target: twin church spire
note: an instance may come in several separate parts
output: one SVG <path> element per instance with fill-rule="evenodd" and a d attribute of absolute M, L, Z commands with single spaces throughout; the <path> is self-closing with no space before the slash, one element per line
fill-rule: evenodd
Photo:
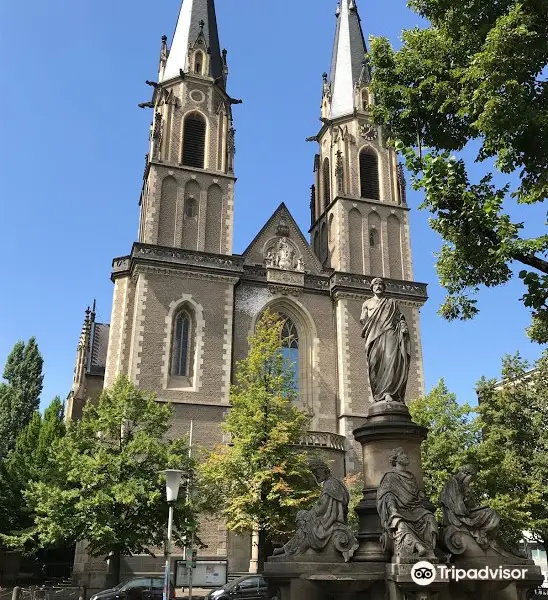
<path fill-rule="evenodd" d="M 221 52 L 215 11 L 214 0 L 183 0 L 170 50 L 168 52 L 165 37 L 163 41 L 159 80 L 162 83 L 178 76 L 182 73 L 202 71 L 212 77 L 217 85 L 224 89 L 226 82 L 226 51 Z M 194 61 L 192 54 L 200 50 L 203 52 L 202 63 Z"/>
<path fill-rule="evenodd" d="M 355 90 L 357 85 L 368 83 L 369 79 L 369 69 L 364 63 L 367 50 L 357 6 L 355 0 L 339 0 L 336 13 L 337 17 L 337 24 L 328 86 L 330 105 L 329 110 L 325 117 L 330 118 L 336 118 L 353 113 L 357 103 Z"/>

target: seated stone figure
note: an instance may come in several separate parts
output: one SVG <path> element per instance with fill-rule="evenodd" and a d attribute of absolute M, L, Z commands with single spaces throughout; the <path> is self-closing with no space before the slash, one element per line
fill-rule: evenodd
<path fill-rule="evenodd" d="M 424 494 L 418 485 L 415 475 L 407 470 L 410 461 L 403 448 L 397 448 L 392 451 L 389 459 L 392 469 L 384 475 L 377 491 L 377 507 L 384 532 L 382 540 L 385 549 L 392 548 L 394 559 L 412 559 L 416 557 L 425 557 L 434 558 L 438 529 L 435 517 L 423 504 Z"/>
<path fill-rule="evenodd" d="M 500 516 L 492 509 L 485 506 L 476 506 L 471 490 L 471 481 L 478 470 L 472 465 L 465 465 L 452 477 L 447 481 L 440 495 L 440 499 L 443 509 L 445 531 L 443 541 L 447 541 L 451 551 L 456 554 L 459 549 L 450 540 L 455 530 L 468 532 L 476 541 L 481 548 L 485 550 L 494 545 L 496 537 L 500 524 Z"/>
<path fill-rule="evenodd" d="M 322 485 L 322 492 L 319 499 L 310 511 L 299 511 L 297 518 L 298 529 L 292 538 L 281 548 L 275 550 L 273 554 L 298 555 L 310 550 L 318 552 L 327 551 L 331 548 L 341 553 L 346 561 L 350 560 L 358 546 L 357 540 L 347 525 L 348 506 L 350 497 L 344 483 L 333 476 L 324 461 L 313 461 L 311 465 L 311 470 L 318 483 Z"/>

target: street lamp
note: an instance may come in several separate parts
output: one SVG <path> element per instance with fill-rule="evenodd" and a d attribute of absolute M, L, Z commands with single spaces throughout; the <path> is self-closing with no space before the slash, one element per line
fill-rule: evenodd
<path fill-rule="evenodd" d="M 173 506 L 177 499 L 178 494 L 183 473 L 181 470 L 170 469 L 163 471 L 166 478 L 166 496 L 169 507 L 168 526 L 166 549 L 166 557 L 164 581 L 163 600 L 169 600 L 170 575 L 171 546 L 173 523 Z"/>

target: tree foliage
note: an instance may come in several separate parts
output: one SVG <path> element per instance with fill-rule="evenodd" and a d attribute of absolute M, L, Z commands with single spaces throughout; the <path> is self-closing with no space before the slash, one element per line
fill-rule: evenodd
<path fill-rule="evenodd" d="M 411 403 L 410 410 L 414 421 L 429 428 L 429 435 L 422 448 L 422 458 L 425 481 L 425 490 L 432 501 L 437 502 L 443 483 L 463 465 L 470 462 L 476 464 L 479 470 L 474 484 L 479 501 L 497 510 L 502 518 L 501 538 L 512 545 L 521 539 L 523 531 L 528 531 L 548 549 L 548 352 L 536 364 L 534 369 L 517 355 L 503 358 L 502 381 L 482 379 L 478 384 L 479 405 L 475 410 L 467 405 L 459 405 L 454 395 L 449 393 L 442 380 L 427 396 Z"/>
<path fill-rule="evenodd" d="M 43 379 L 42 371 L 43 363 L 35 338 L 31 338 L 26 345 L 22 340 L 16 344 L 8 357 L 3 374 L 8 383 L 0 383 L 0 458 L 5 457 L 10 450 L 14 448 L 17 437 L 33 417 L 34 412 L 38 409 Z"/>
<path fill-rule="evenodd" d="M 0 520 L 0 534 L 12 534 L 7 539 L 18 544 L 20 537 L 25 537 L 34 522 L 34 515 L 25 498 L 25 493 L 33 482 L 49 482 L 58 469 L 52 460 L 52 453 L 55 445 L 65 434 L 64 414 L 63 405 L 59 397 L 56 397 L 45 411 L 43 416 L 36 410 L 30 421 L 19 435 L 14 448 L 3 463 L 0 475 L 0 484 L 3 489 L 3 497 L 0 501 L 0 512 L 5 509 L 5 518 Z M 23 544 L 20 550 L 34 550 L 34 547 Z"/>
<path fill-rule="evenodd" d="M 232 407 L 222 429 L 231 436 L 231 444 L 217 447 L 208 457 L 201 468 L 204 496 L 213 500 L 209 508 L 226 518 L 228 529 L 236 531 L 258 530 L 260 534 L 260 562 L 264 557 L 266 538 L 273 539 L 294 530 L 294 517 L 297 510 L 307 504 L 317 492 L 312 491 L 315 486 L 310 481 L 308 457 L 296 447 L 307 426 L 308 418 L 293 404 L 296 397 L 292 373 L 280 351 L 282 323 L 278 315 L 266 311 L 262 316 L 249 340 L 250 348 L 248 356 L 237 364 L 236 379 L 230 395 Z"/>
<path fill-rule="evenodd" d="M 479 384 L 478 391 L 480 400 L 478 424 L 482 431 L 482 439 L 476 450 L 476 460 L 480 468 L 478 476 L 478 488 L 488 496 L 492 505 L 502 516 L 505 526 L 505 536 L 510 542 L 519 539 L 523 530 L 530 531 L 548 549 L 548 354 L 544 355 L 531 371 L 531 365 L 518 355 L 503 358 L 502 385 L 497 385 L 495 381 L 483 379 Z"/>
<path fill-rule="evenodd" d="M 121 376 L 111 388 L 103 391 L 97 406 L 89 404 L 85 407 L 82 420 L 69 423 L 66 435 L 55 444 L 52 459 L 57 466 L 57 471 L 50 481 L 33 481 L 25 495 L 36 516 L 33 531 L 20 541 L 25 542 L 32 538 L 40 545 L 49 545 L 64 541 L 71 543 L 84 540 L 88 541 L 88 551 L 94 556 L 113 556 L 114 578 L 119 578 L 120 556 L 146 552 L 163 544 L 167 513 L 162 471 L 168 468 L 182 469 L 190 476 L 192 468 L 185 439 L 168 441 L 166 437 L 170 426 L 172 407 L 157 402 L 154 396 L 142 392 L 125 378 Z M 196 524 L 183 490 L 175 507 L 175 539 L 182 544 Z"/>
<path fill-rule="evenodd" d="M 449 392 L 444 381 L 440 380 L 429 394 L 410 403 L 409 408 L 412 418 L 416 423 L 429 429 L 428 437 L 422 445 L 421 454 L 424 475 L 425 493 L 432 501 L 436 502 L 447 479 L 456 472 L 458 468 L 469 461 L 473 448 L 477 442 L 477 428 L 473 420 L 473 409 L 469 404 L 460 405 L 457 400 L 456 395 Z"/>
<path fill-rule="evenodd" d="M 545 34 L 548 0 L 503 0 L 497 3 L 472 0 L 457 4 L 448 0 L 410 0 L 409 6 L 430 24 L 424 29 L 417 28 L 403 32 L 403 46 L 396 52 L 385 37 L 372 41 L 373 89 L 377 104 L 373 109 L 374 119 L 389 129 L 414 178 L 414 187 L 426 191 L 423 207 L 432 212 L 431 225 L 445 240 L 436 265 L 441 283 L 447 289 L 448 296 L 440 311 L 446 319 L 471 318 L 479 311 L 473 296 L 481 285 L 492 287 L 506 283 L 513 275 L 514 265 L 521 265 L 520 277 L 525 285 L 524 305 L 531 309 L 533 322 L 528 335 L 540 342 L 548 342 L 548 261 L 548 234 L 532 238 L 524 234 L 525 224 L 514 220 L 505 206 L 505 200 L 527 205 L 542 202 L 548 195 L 548 83 L 545 75 L 548 62 L 548 42 Z M 471 182 L 464 161 L 453 156 L 453 152 L 463 150 L 469 143 L 478 149 L 476 161 L 493 160 L 497 170 L 506 175 L 517 173 L 520 184 L 512 191 L 509 186 L 496 187 L 490 169 L 478 183 Z"/>

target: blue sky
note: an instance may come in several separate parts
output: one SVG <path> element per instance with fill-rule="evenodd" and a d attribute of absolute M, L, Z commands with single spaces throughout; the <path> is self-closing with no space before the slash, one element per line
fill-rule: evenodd
<path fill-rule="evenodd" d="M 16 341 L 35 335 L 46 363 L 42 406 L 58 394 L 66 398 L 72 379 L 76 347 L 86 306 L 96 297 L 99 321 L 109 322 L 112 297 L 109 275 L 112 257 L 127 255 L 137 235 L 138 205 L 151 113 L 136 106 L 151 97 L 145 79 L 156 79 L 161 34 L 172 35 L 181 0 L 77 0 L 28 0 L 21 2 L 0 2 L 1 112 L 4 117 L 3 142 L 0 146 L 1 224 L 0 365 Z M 216 0 L 222 47 L 229 49 L 229 93 L 245 102 L 234 109 L 237 147 L 237 174 L 234 253 L 242 252 L 281 200 L 285 202 L 305 233 L 308 229 L 314 145 L 303 141 L 318 131 L 322 72 L 328 70 L 335 25 L 335 0 Z M 475 401 L 474 384 L 483 375 L 498 376 L 501 355 L 517 351 L 534 360 L 540 353 L 540 347 L 530 343 L 524 333 L 529 316 L 518 300 L 523 292 L 519 281 L 480 294 L 481 315 L 472 322 L 445 323 L 436 313 L 444 294 L 437 282 L 433 256 L 441 241 L 428 227 L 427 214 L 416 210 L 422 196 L 409 192 L 415 279 L 429 284 L 430 299 L 421 314 L 424 361 L 427 390 L 443 376 L 460 401 Z M 418 22 L 402 0 L 360 1 L 359 6 L 366 35 L 386 35 L 397 45 L 401 30 Z M 532 222 L 534 234 L 545 226 L 545 216 L 539 208 L 522 207 L 514 212 L 517 219 Z"/>

